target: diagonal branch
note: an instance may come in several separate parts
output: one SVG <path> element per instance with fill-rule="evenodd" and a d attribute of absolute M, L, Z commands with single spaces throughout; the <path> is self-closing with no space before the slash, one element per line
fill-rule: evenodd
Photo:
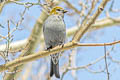
<path fill-rule="evenodd" d="M 70 42 L 63 45 L 65 46 L 58 46 L 54 48 L 49 51 L 40 51 L 40 52 L 29 55 L 28 56 L 20 57 L 10 62 L 3 65 L 0 65 L 0 72 L 4 71 L 9 69 L 20 65 L 28 62 L 36 60 L 49 55 L 57 53 L 63 51 L 67 50 L 80 46 L 107 46 L 114 45 L 120 43 L 120 41 L 116 41 L 109 43 L 104 43 L 106 44 L 102 43 L 96 43 L 98 44 L 92 43 L 84 43 Z"/>
<path fill-rule="evenodd" d="M 103 10 L 105 6 L 109 0 L 103 0 L 95 13 L 88 22 L 87 24 L 87 22 L 81 25 L 83 26 L 79 27 L 78 31 L 76 32 L 73 38 L 73 41 L 79 41 L 83 35 L 84 35 L 87 30 L 88 32 L 88 30 L 95 21 L 100 14 Z"/>

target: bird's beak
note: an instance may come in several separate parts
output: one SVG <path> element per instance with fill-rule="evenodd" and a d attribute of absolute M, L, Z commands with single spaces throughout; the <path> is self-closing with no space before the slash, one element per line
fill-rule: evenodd
<path fill-rule="evenodd" d="M 68 11 L 67 10 L 63 10 L 63 13 L 67 13 Z"/>

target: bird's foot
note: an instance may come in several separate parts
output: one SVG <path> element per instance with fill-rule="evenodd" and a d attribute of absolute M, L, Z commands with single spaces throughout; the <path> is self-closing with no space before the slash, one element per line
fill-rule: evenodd
<path fill-rule="evenodd" d="M 52 50 L 52 46 L 51 46 L 47 48 L 47 49 L 49 52 L 51 48 Z"/>

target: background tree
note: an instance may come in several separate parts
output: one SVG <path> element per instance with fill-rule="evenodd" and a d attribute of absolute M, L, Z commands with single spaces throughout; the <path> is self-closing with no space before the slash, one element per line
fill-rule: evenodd
<path fill-rule="evenodd" d="M 95 79 L 100 80 L 119 80 L 119 66 L 120 62 L 119 47 L 120 40 L 119 35 L 120 30 L 119 27 L 120 23 L 119 4 L 120 6 L 119 0 L 35 0 L 1 0 L 0 3 L 0 59 L 0 79 L 7 80 L 50 80 L 55 79 L 55 77 L 49 78 L 50 57 L 48 55 L 56 53 L 56 52 L 65 51 L 61 56 L 60 63 L 60 68 L 61 80 L 67 80 L 65 79 L 74 80 L 91 80 Z M 65 20 L 67 28 L 67 39 L 66 43 L 64 47 L 58 46 L 54 48 L 49 51 L 45 51 L 44 40 L 42 32 L 42 24 L 49 15 L 49 10 L 55 6 L 60 6 L 68 10 L 70 12 L 65 16 Z"/>

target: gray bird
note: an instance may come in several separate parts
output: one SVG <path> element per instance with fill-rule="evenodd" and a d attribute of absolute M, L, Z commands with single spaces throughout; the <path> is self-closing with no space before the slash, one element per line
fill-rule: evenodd
<path fill-rule="evenodd" d="M 43 24 L 43 31 L 45 43 L 46 47 L 48 50 L 55 47 L 56 46 L 61 45 L 65 43 L 66 35 L 66 26 L 64 20 L 64 13 L 68 12 L 67 11 L 60 7 L 54 7 L 50 12 L 50 16 L 47 18 Z M 49 56 L 51 56 L 51 64 L 50 73 L 50 77 L 52 77 L 54 73 L 56 77 L 56 78 L 60 78 L 59 69 L 59 53 L 57 53 Z"/>

